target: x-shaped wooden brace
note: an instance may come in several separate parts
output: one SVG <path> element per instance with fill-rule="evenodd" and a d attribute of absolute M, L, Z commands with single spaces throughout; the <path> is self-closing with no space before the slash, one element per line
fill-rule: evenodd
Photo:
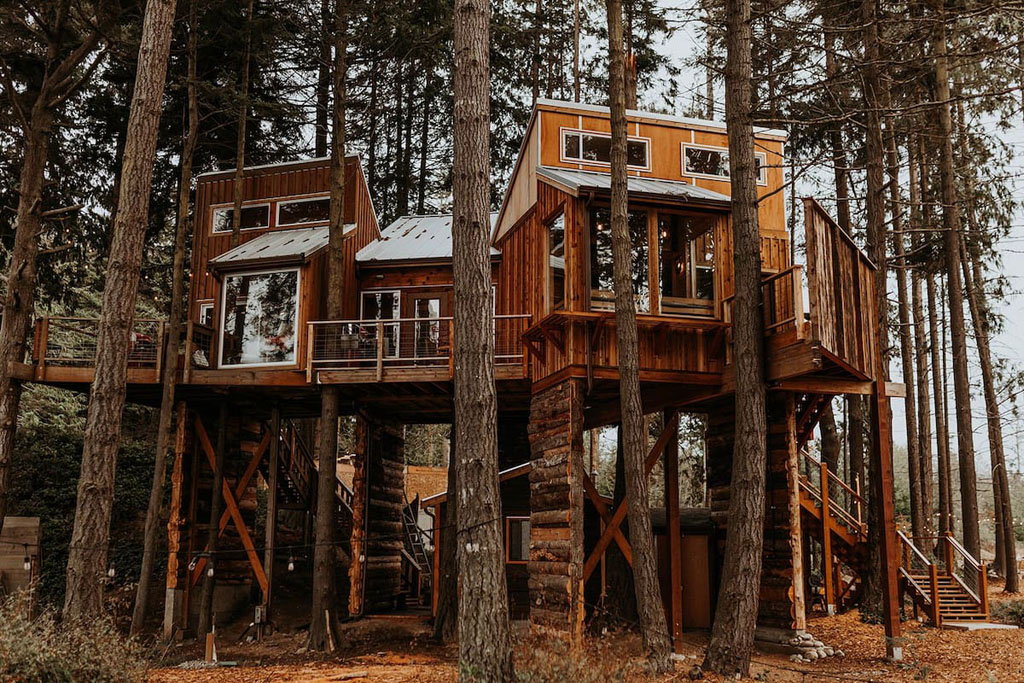
<path fill-rule="evenodd" d="M 230 518 L 234 521 L 244 548 L 262 591 L 266 594 L 268 585 L 267 578 L 237 504 L 237 499 L 243 494 L 256 470 L 270 442 L 271 434 L 267 432 L 254 452 L 249 464 L 238 481 L 234 493 L 226 480 L 222 479 L 222 495 L 226 508 L 219 519 L 219 534 L 223 534 Z M 205 453 L 211 468 L 215 468 L 216 454 L 201 419 L 197 416 L 195 422 L 195 429 L 201 448 Z M 194 586 L 201 575 L 207 558 L 200 556 L 191 574 L 189 585 Z M 210 550 L 208 544 L 203 552 Z"/>
<path fill-rule="evenodd" d="M 610 513 L 599 497 L 589 474 L 584 473 L 584 489 L 605 523 L 605 528 L 594 549 L 586 560 L 584 566 L 583 579 L 586 583 L 598 565 L 603 554 L 614 539 L 631 567 L 632 563 L 631 545 L 623 536 L 620 527 L 628 512 L 628 497 L 624 497 L 614 512 Z M 674 411 L 668 419 L 662 432 L 657 441 L 647 456 L 644 465 L 644 475 L 648 476 L 668 445 L 670 440 L 678 431 L 678 412 Z"/>

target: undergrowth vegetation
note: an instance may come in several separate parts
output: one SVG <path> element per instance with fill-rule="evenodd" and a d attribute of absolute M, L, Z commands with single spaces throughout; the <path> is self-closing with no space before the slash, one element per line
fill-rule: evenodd
<path fill-rule="evenodd" d="M 96 683 L 132 683 L 143 680 L 146 668 L 142 650 L 138 645 L 123 638 L 108 619 L 102 617 L 72 624 L 58 622 L 54 609 L 46 609 L 38 616 L 30 619 L 18 594 L 0 600 L 0 676 L 0 680 L 66 682 L 90 681 Z"/>
<path fill-rule="evenodd" d="M 617 649 L 618 638 L 603 638 L 587 639 L 579 653 L 570 652 L 569 644 L 563 639 L 531 633 L 523 636 L 516 645 L 516 679 L 523 683 L 546 683 L 552 681 L 566 681 L 574 683 L 599 683 L 624 681 L 628 673 L 634 673 L 640 668 L 637 663 L 621 656 L 621 649 Z"/>
<path fill-rule="evenodd" d="M 1024 600 L 1018 599 L 1016 600 L 1009 600 L 993 604 L 991 612 L 994 619 L 1000 622 L 1011 624 L 1024 628 Z"/>

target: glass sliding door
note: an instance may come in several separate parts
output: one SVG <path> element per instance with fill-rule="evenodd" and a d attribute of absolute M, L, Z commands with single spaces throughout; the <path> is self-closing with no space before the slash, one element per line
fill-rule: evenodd
<path fill-rule="evenodd" d="M 590 258 L 591 310 L 614 310 L 613 264 L 610 209 L 602 207 L 591 208 L 589 219 L 590 229 Z M 646 210 L 631 210 L 628 214 L 628 228 L 632 250 L 632 287 L 638 313 L 647 313 L 651 311 L 650 300 L 648 233 L 647 214 Z"/>
<path fill-rule="evenodd" d="M 413 347 L 416 358 L 435 358 L 439 356 L 442 339 L 442 323 L 439 319 L 441 314 L 441 299 L 433 296 L 413 297 L 413 316 L 416 320 L 413 327 Z"/>
<path fill-rule="evenodd" d="M 361 298 L 361 317 L 364 321 L 389 320 L 397 320 L 400 316 L 400 293 L 396 291 L 382 291 L 363 291 Z M 399 322 L 382 324 L 383 346 L 383 358 L 393 358 L 398 356 L 400 344 L 399 335 Z M 362 342 L 376 344 L 377 326 L 372 324 L 366 324 L 363 331 L 365 338 Z"/>
<path fill-rule="evenodd" d="M 230 275 L 224 278 L 221 360 L 221 366 L 242 365 L 267 365 L 290 364 L 295 363 L 299 275 L 297 270 Z"/>

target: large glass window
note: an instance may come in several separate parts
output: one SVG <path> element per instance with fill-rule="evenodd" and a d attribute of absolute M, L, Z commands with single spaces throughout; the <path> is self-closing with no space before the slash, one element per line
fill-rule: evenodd
<path fill-rule="evenodd" d="M 303 199 L 279 202 L 277 206 L 277 226 L 324 222 L 328 222 L 330 215 L 330 198 L 325 197 L 321 198 Z"/>
<path fill-rule="evenodd" d="M 691 175 L 718 178 L 730 178 L 729 153 L 727 148 L 721 148 L 683 145 L 683 175 Z M 758 177 L 756 181 L 760 184 L 766 184 L 766 154 L 759 152 L 755 152 L 755 161 Z"/>
<path fill-rule="evenodd" d="M 614 308 L 613 264 L 610 210 L 602 207 L 590 209 L 590 259 L 591 281 L 591 308 L 599 310 L 610 310 Z M 632 249 L 632 282 L 637 311 L 642 313 L 650 311 L 650 287 L 648 277 L 648 236 L 646 211 L 629 211 L 628 218 L 628 227 Z"/>
<path fill-rule="evenodd" d="M 441 299 L 437 297 L 416 297 L 413 301 L 413 312 L 416 319 L 414 331 L 414 345 L 415 353 L 418 358 L 429 358 L 436 357 L 440 354 L 441 332 L 440 309 Z"/>
<path fill-rule="evenodd" d="M 662 313 L 670 314 L 674 313 L 709 314 L 715 296 L 714 285 L 714 217 L 671 213 L 661 213 L 659 217 L 659 281 Z"/>
<path fill-rule="evenodd" d="M 548 288 L 550 295 L 549 311 L 564 308 L 565 300 L 565 224 L 563 211 L 548 223 Z"/>
<path fill-rule="evenodd" d="M 285 271 L 225 276 L 224 282 L 224 300 L 223 311 L 221 365 L 270 364 L 295 363 L 298 304 L 298 270 Z"/>
<path fill-rule="evenodd" d="M 606 133 L 563 130 L 562 156 L 564 161 L 572 161 L 582 163 L 596 163 L 600 165 L 610 164 L 611 144 L 611 135 Z M 648 153 L 648 140 L 643 138 L 627 138 L 627 164 L 632 167 L 646 169 L 650 167 Z"/>
<path fill-rule="evenodd" d="M 362 319 L 367 320 L 396 320 L 400 318 L 400 293 L 396 291 L 371 291 L 362 293 L 361 301 L 362 309 Z M 383 324 L 384 357 L 397 357 L 399 350 L 399 323 Z M 375 344 L 376 336 L 376 326 L 368 326 L 366 331 L 368 336 L 368 341 L 372 340 Z"/>
<path fill-rule="evenodd" d="M 243 206 L 241 210 L 241 229 L 253 229 L 269 227 L 270 207 L 268 203 L 259 205 Z M 221 207 L 213 209 L 212 228 L 213 233 L 230 233 L 233 229 L 233 219 L 234 211 L 233 207 Z"/>

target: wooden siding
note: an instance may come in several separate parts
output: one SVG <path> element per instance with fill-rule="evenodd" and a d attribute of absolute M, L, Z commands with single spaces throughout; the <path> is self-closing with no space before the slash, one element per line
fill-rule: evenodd
<path fill-rule="evenodd" d="M 200 177 L 197 187 L 194 208 L 194 229 L 189 319 L 199 320 L 199 302 L 215 301 L 214 320 L 220 320 L 220 281 L 207 271 L 209 260 L 230 250 L 231 233 L 212 233 L 213 208 L 232 205 L 233 199 L 233 172 L 225 172 Z M 239 243 L 244 243 L 278 227 L 276 223 L 276 205 L 278 201 L 310 196 L 327 196 L 330 187 L 329 160 L 317 160 L 245 170 L 243 204 L 270 203 L 270 225 L 266 228 L 242 230 Z M 346 265 L 346 290 L 356 291 L 356 279 L 353 265 L 355 252 L 380 235 L 375 213 L 358 158 L 350 156 L 346 161 L 346 182 L 345 223 L 356 223 L 356 229 L 345 236 L 344 259 Z M 354 310 L 356 297 L 346 297 L 346 306 Z M 321 283 L 314 287 L 318 296 L 325 298 Z M 311 268 L 314 273 L 323 272 L 322 265 Z"/>

